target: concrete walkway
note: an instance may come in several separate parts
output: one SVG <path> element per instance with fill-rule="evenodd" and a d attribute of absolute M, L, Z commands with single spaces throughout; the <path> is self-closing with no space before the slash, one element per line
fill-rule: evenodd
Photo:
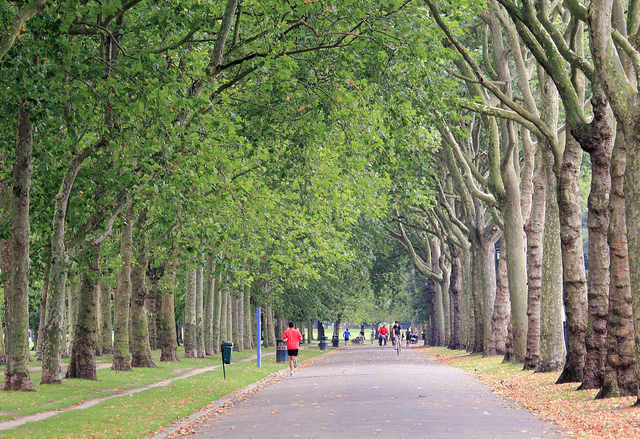
<path fill-rule="evenodd" d="M 366 345 L 342 348 L 306 365 L 301 365 L 292 377 L 285 375 L 270 381 L 245 395 L 226 411 L 212 410 L 190 422 L 184 421 L 176 432 L 166 431 L 164 437 L 215 438 L 333 438 L 337 437 L 362 438 L 484 438 L 526 439 L 563 437 L 559 430 L 496 396 L 477 380 L 454 368 L 427 360 L 423 350 L 416 347 L 404 348 L 400 356 L 389 346 L 383 350 L 376 346 Z"/>

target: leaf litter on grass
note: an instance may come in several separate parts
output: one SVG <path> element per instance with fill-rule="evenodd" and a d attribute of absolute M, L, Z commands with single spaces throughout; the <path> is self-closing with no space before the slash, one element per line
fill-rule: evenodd
<path fill-rule="evenodd" d="M 606 439 L 627 439 L 640 437 L 640 407 L 633 406 L 637 399 L 635 396 L 603 399 L 595 400 L 598 390 L 575 390 L 580 383 L 555 384 L 559 373 L 534 373 L 530 371 L 522 371 L 522 364 L 501 364 L 502 357 L 492 357 L 484 358 L 480 355 L 470 354 L 463 351 L 449 351 L 443 348 L 427 348 L 426 353 L 430 359 L 459 368 L 476 377 L 493 391 L 507 399 L 511 400 L 521 407 L 529 410 L 542 419 L 552 422 L 564 430 L 563 436 L 573 438 Z"/>

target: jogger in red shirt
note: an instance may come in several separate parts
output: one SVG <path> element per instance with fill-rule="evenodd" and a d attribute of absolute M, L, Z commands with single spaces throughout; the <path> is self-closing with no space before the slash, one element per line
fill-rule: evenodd
<path fill-rule="evenodd" d="M 294 323 L 289 321 L 289 328 L 283 333 L 282 340 L 287 342 L 287 349 L 289 357 L 290 376 L 294 375 L 293 367 L 297 367 L 297 358 L 299 351 L 299 345 L 302 339 L 302 334 L 298 330 L 294 328 Z"/>

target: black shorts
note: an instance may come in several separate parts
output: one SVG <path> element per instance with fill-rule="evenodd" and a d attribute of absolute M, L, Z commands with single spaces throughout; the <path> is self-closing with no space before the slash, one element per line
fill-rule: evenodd
<path fill-rule="evenodd" d="M 298 356 L 299 349 L 288 349 L 287 351 L 289 356 Z"/>

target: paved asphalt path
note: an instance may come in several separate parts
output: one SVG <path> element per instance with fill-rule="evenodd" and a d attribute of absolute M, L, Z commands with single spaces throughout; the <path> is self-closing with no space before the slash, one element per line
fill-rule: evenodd
<path fill-rule="evenodd" d="M 399 357 L 389 345 L 384 349 L 366 344 L 362 346 L 351 346 L 337 350 L 308 365 L 301 364 L 293 377 L 284 375 L 243 398 L 225 411 L 203 416 L 183 430 L 186 435 L 173 434 L 168 437 L 209 438 L 376 438 L 483 438 L 527 439 L 540 438 L 562 438 L 559 430 L 496 396 L 477 380 L 457 369 L 427 360 L 424 351 L 416 347 L 404 348 Z"/>

